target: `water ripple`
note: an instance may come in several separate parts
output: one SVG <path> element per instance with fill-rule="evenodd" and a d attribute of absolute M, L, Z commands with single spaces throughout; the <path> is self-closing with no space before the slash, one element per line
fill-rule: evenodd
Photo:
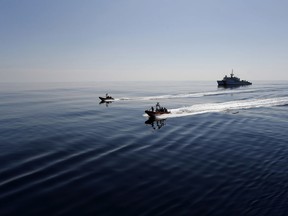
<path fill-rule="evenodd" d="M 270 86 L 269 92 L 260 87 L 248 89 L 211 90 L 191 89 L 190 85 L 180 91 L 159 93 L 152 90 L 151 94 L 144 93 L 147 87 L 143 87 L 144 94 L 131 93 L 132 91 L 116 91 L 117 98 L 121 98 L 120 94 L 127 93 L 127 98 L 148 98 L 153 94 L 158 100 L 163 100 L 177 111 L 185 109 L 194 115 L 182 115 L 183 118 L 168 118 L 153 125 L 144 119 L 142 114 L 147 101 L 127 100 L 116 101 L 107 107 L 99 104 L 93 87 L 76 90 L 71 87 L 37 91 L 25 91 L 21 93 L 2 95 L 0 105 L 3 114 L 0 118 L 1 127 L 0 148 L 1 163 L 0 168 L 0 215 L 162 215 L 285 215 L 287 211 L 287 173 L 286 166 L 288 162 L 287 151 L 287 96 L 284 90 L 279 91 L 280 87 Z M 206 112 L 195 114 L 197 110 Z M 103 88 L 97 92 L 103 94 Z"/>

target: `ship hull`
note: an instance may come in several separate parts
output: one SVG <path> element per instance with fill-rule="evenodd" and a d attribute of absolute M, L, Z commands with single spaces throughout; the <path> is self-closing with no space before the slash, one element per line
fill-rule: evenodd
<path fill-rule="evenodd" d="M 252 85 L 252 83 L 247 81 L 234 82 L 232 81 L 217 81 L 219 87 L 220 86 L 241 86 L 248 85 Z"/>

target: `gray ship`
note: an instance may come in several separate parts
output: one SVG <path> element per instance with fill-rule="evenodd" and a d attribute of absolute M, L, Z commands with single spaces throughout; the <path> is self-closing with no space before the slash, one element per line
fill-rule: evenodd
<path fill-rule="evenodd" d="M 217 80 L 218 86 L 236 86 L 249 85 L 253 84 L 251 82 L 244 80 L 239 80 L 241 79 L 235 76 L 234 77 L 233 69 L 230 75 L 230 76 L 229 78 L 226 74 L 225 77 L 221 80 Z"/>

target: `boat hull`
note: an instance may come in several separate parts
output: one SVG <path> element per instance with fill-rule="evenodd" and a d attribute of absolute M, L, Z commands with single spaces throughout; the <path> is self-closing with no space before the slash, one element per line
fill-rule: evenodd
<path fill-rule="evenodd" d="M 145 110 L 145 113 L 150 117 L 155 118 L 160 116 L 164 114 L 169 114 L 172 112 L 167 112 L 155 111 Z"/>
<path fill-rule="evenodd" d="M 114 100 L 114 98 L 110 97 L 112 98 L 100 97 L 99 98 L 100 100 L 104 102 L 110 102 Z"/>

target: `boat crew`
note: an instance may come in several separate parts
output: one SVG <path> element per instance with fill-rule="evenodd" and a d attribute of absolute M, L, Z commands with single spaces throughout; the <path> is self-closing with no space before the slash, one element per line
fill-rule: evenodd
<path fill-rule="evenodd" d="M 159 111 L 161 108 L 160 104 L 158 103 L 160 102 L 157 102 L 156 107 L 156 111 Z"/>

